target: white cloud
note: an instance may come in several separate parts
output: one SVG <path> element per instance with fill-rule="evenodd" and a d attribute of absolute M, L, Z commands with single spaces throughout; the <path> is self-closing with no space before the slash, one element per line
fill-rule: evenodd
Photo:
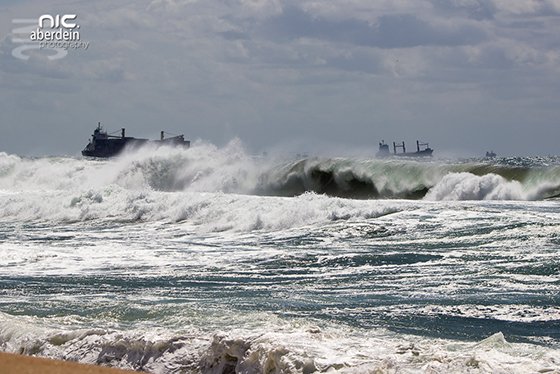
<path fill-rule="evenodd" d="M 543 5 L 543 1 L 539 0 L 492 0 L 495 6 L 499 12 L 510 13 L 515 15 L 530 14 L 535 14 L 540 10 Z"/>
<path fill-rule="evenodd" d="M 88 61 L 81 65 L 77 74 L 75 74 L 81 78 L 104 81 L 111 83 L 118 83 L 125 80 L 132 80 L 135 76 L 126 70 L 121 59 L 115 58 L 113 59 Z"/>
<path fill-rule="evenodd" d="M 508 15 L 509 14 L 517 16 L 527 16 L 540 14 L 544 14 L 552 12 L 560 12 L 560 2 L 557 0 L 492 0 L 498 12 Z"/>

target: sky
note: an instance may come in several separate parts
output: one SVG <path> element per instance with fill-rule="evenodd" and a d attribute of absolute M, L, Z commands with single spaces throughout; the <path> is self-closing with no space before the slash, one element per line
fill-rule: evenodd
<path fill-rule="evenodd" d="M 537 155 L 560 154 L 560 0 L 244 0 L 62 1 L 0 1 L 0 151 L 22 155 L 79 155 L 99 120 L 110 132 L 125 127 L 131 136 L 157 138 L 161 129 L 221 146 L 238 137 L 251 153 L 279 149 L 340 154 L 376 154 L 378 141 L 406 141 L 410 150 L 417 139 L 428 142 L 437 152 L 479 156 L 492 149 L 499 155 Z M 69 49 L 63 58 L 50 59 L 56 50 L 32 49 L 25 51 L 26 60 L 14 56 L 14 51 L 23 44 L 16 20 L 27 20 L 29 26 L 44 14 L 75 14 L 81 41 L 90 42 L 87 49 Z"/>

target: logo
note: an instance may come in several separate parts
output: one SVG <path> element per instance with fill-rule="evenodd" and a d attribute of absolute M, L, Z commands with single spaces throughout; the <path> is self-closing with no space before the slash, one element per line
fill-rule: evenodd
<path fill-rule="evenodd" d="M 44 24 L 46 20 L 50 20 L 50 28 L 56 28 L 63 27 L 69 29 L 79 28 L 76 23 L 68 23 L 67 20 L 74 20 L 78 17 L 74 13 L 69 15 L 62 15 L 64 16 L 57 15 L 54 17 L 51 15 L 43 15 L 39 17 L 39 28 L 44 28 Z"/>
<path fill-rule="evenodd" d="M 47 51 L 49 60 L 55 60 L 65 57 L 68 53 L 68 49 L 88 49 L 90 42 L 81 41 L 80 26 L 76 21 L 78 16 L 75 14 L 52 15 L 48 14 L 43 14 L 37 19 L 12 19 L 13 24 L 23 25 L 12 30 L 12 42 L 22 44 L 12 50 L 12 56 L 19 59 L 27 60 L 32 56 L 26 51 L 37 50 L 43 50 Z"/>

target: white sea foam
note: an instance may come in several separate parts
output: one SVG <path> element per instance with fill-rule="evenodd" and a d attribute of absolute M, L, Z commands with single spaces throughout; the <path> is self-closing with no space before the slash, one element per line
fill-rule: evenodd
<path fill-rule="evenodd" d="M 516 338 L 558 345 L 558 337 L 545 325 L 558 322 L 559 307 L 540 303 L 557 294 L 558 205 L 556 201 L 510 201 L 539 199 L 558 188 L 558 169 L 521 170 L 483 165 L 447 165 L 397 160 L 309 159 L 288 162 L 249 157 L 237 140 L 222 148 L 199 142 L 189 149 L 164 148 L 128 153 L 110 161 L 63 157 L 30 159 L 0 153 L 0 271 L 4 284 L 0 317 L 0 350 L 117 366 L 158 373 L 223 371 L 286 373 L 327 372 L 354 373 L 543 372 L 560 370 L 558 349 L 509 342 Z M 424 200 L 350 200 L 309 192 L 294 197 L 260 196 L 301 192 L 301 187 L 352 196 L 353 190 L 376 189 L 379 197 L 405 196 L 418 199 L 429 190 Z M 379 329 L 384 326 L 425 335 L 421 337 Z M 497 295 L 522 295 L 523 300 L 496 299 Z M 446 340 L 459 337 L 482 340 L 470 342 Z M 471 331 L 477 321 L 484 332 Z M 479 339 L 500 329 L 506 332 Z"/>
<path fill-rule="evenodd" d="M 358 219 L 371 218 L 397 211 L 402 203 L 396 202 L 372 202 L 366 203 L 329 197 L 310 193 L 293 198 L 271 197 L 259 197 L 244 195 L 216 193 L 199 193 L 191 192 L 169 193 L 147 190 L 133 191 L 114 185 L 110 185 L 101 189 L 69 193 L 65 191 L 39 192 L 30 192 L 0 197 L 4 208 L 0 212 L 0 219 L 33 222 L 74 222 L 94 220 L 139 221 L 148 221 L 187 222 L 196 226 L 203 231 L 249 231 L 262 229 L 274 230 L 343 219 Z"/>
<path fill-rule="evenodd" d="M 152 373 L 173 373 L 199 371 L 211 373 L 239 372 L 294 373 L 328 372 L 333 373 L 393 372 L 412 373 L 439 373 L 549 372 L 560 370 L 560 355 L 558 351 L 534 345 L 509 343 L 501 332 L 479 342 L 469 343 L 396 334 L 383 330 L 360 330 L 328 324 L 316 325 L 309 323 L 279 321 L 273 317 L 267 318 L 267 325 L 259 332 L 240 329 L 211 333 L 185 326 L 176 328 L 175 332 L 161 328 L 123 331 L 112 328 L 67 329 L 59 330 L 51 325 L 62 325 L 60 321 L 23 317 L 14 317 L 0 313 L 0 348 L 4 351 L 43 356 L 145 371 Z M 76 324 L 80 319 L 67 319 L 67 323 Z"/>
<path fill-rule="evenodd" d="M 272 185 L 262 179 L 273 163 L 249 157 L 236 142 L 222 149 L 201 143 L 188 150 L 164 149 L 160 153 L 126 154 L 114 160 L 97 161 L 66 158 L 27 159 L 0 154 L 0 274 L 5 282 L 1 309 L 13 315 L 0 313 L 0 349 L 92 363 L 100 363 L 158 373 L 200 371 L 221 373 L 225 371 L 289 373 L 318 372 L 360 373 L 365 372 L 558 372 L 558 349 L 536 345 L 511 343 L 512 339 L 558 344 L 557 334 L 550 333 L 546 323 L 556 324 L 559 312 L 556 306 L 541 304 L 557 292 L 558 206 L 556 201 L 487 201 L 483 199 L 530 199 L 533 187 L 545 186 L 552 180 L 544 175 L 523 184 L 487 172 L 482 175 L 450 173 L 442 166 L 398 161 L 362 162 L 359 168 L 349 160 L 313 160 L 287 165 L 290 176 L 307 183 L 318 169 L 347 189 L 357 180 L 371 179 L 383 191 L 409 191 L 433 183 L 431 198 L 450 201 L 351 200 L 307 192 L 296 197 L 256 196 L 251 192 L 255 185 Z M 415 336 L 379 329 L 379 325 L 426 336 Z M 500 295 L 520 295 L 524 300 L 510 300 Z M 382 174 L 380 170 L 397 170 L 393 175 Z M 468 343 L 448 339 L 479 339 Z M 479 321 L 483 333 L 471 327 Z M 485 339 L 480 337 L 504 330 Z M 23 313 L 36 317 L 14 316 Z"/>
<path fill-rule="evenodd" d="M 447 175 L 432 188 L 430 190 L 424 198 L 428 200 L 527 200 L 531 195 L 525 190 L 520 182 L 516 181 L 508 181 L 504 178 L 495 174 L 488 174 L 483 176 L 479 176 L 468 173 L 452 173 Z"/>
<path fill-rule="evenodd" d="M 352 198 L 420 198 L 426 194 L 428 200 L 537 200 L 560 193 L 560 168 L 553 166 L 546 168 L 514 168 L 506 166 L 477 164 L 443 164 L 435 162 L 419 162 L 408 160 L 366 160 L 331 158 L 314 158 L 291 161 L 249 156 L 238 139 L 234 140 L 222 148 L 202 142 L 196 142 L 188 149 L 161 147 L 156 150 L 149 147 L 131 151 L 111 160 L 92 160 L 77 158 L 56 157 L 31 159 L 0 153 L 0 189 L 7 193 L 18 191 L 69 191 L 73 193 L 102 189 L 115 184 L 127 190 L 209 192 L 292 196 L 308 191 Z"/>
<path fill-rule="evenodd" d="M 61 190 L 78 191 L 115 184 L 127 189 L 149 189 L 166 191 L 183 190 L 217 192 L 248 192 L 256 183 L 257 168 L 253 158 L 246 154 L 238 140 L 234 140 L 221 149 L 209 144 L 198 142 L 189 149 L 166 147 L 155 149 L 147 147 L 131 152 L 124 153 L 115 159 L 94 161 L 90 160 L 59 157 L 32 159 L 26 159 L 0 152 L 0 189 L 22 191 L 45 190 Z"/>

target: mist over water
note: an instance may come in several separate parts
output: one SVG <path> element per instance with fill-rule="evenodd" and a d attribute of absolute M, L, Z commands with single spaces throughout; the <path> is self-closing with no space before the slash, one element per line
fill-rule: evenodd
<path fill-rule="evenodd" d="M 318 157 L 256 157 L 248 154 L 237 139 L 222 148 L 198 141 L 189 149 L 161 148 L 132 151 L 110 160 L 64 157 L 26 158 L 0 152 L 0 346 L 2 350 L 161 373 L 206 372 L 219 373 L 406 372 L 560 372 L 560 209 L 560 166 L 557 158 L 504 158 L 492 160 L 433 160 Z"/>
<path fill-rule="evenodd" d="M 325 157 L 289 158 L 252 156 L 246 153 L 240 141 L 235 139 L 222 149 L 200 141 L 189 149 L 161 147 L 157 149 L 148 147 L 129 151 L 112 160 L 53 157 L 49 158 L 25 159 L 0 152 L 0 187 L 7 189 L 31 189 L 78 190 L 114 185 L 130 190 L 150 189 L 156 191 L 216 192 L 281 196 L 294 196 L 309 192 L 349 198 L 388 198 L 446 200 L 539 200 L 553 197 L 560 192 L 560 162 L 554 157 L 545 162 L 542 158 L 515 158 L 446 162 L 437 160 L 396 158 L 381 159 L 329 158 Z"/>

